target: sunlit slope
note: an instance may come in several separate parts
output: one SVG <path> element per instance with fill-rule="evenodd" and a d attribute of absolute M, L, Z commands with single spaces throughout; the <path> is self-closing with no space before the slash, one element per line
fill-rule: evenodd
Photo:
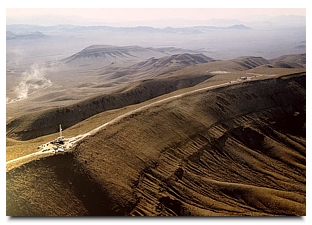
<path fill-rule="evenodd" d="M 201 54 L 190 54 L 184 52 L 194 52 L 188 50 L 173 48 L 175 47 L 161 48 L 145 48 L 137 46 L 127 46 L 123 47 L 115 46 L 110 46 L 97 45 L 88 47 L 77 53 L 56 63 L 51 62 L 40 66 L 33 66 L 30 68 L 19 68 L 26 73 L 19 74 L 10 69 L 7 70 L 7 108 L 7 120 L 28 113 L 32 113 L 49 109 L 54 109 L 61 106 L 71 105 L 87 98 L 105 94 L 110 94 L 136 81 L 153 78 L 157 75 L 183 68 L 189 65 L 210 61 L 213 59 Z M 152 62 L 142 65 L 141 62 Z"/>
<path fill-rule="evenodd" d="M 140 103 L 164 94 L 172 92 L 176 90 L 188 87 L 193 86 L 211 77 L 211 75 L 199 75 L 201 76 L 180 77 L 160 79 L 146 80 L 133 83 L 127 88 L 111 94 L 102 95 L 87 99 L 71 105 L 48 110 L 30 113 L 23 115 L 13 119 L 7 123 L 7 137 L 22 140 L 29 140 L 41 136 L 57 132 L 58 124 L 62 124 L 64 129 L 76 124 L 77 123 L 94 115 L 105 111 L 124 107 L 130 105 Z"/>
<path fill-rule="evenodd" d="M 155 60 L 153 59 L 134 65 L 127 70 L 121 70 L 109 75 L 103 75 L 103 79 L 111 80 L 114 76 L 118 75 L 117 81 L 124 83 L 110 92 L 103 94 L 95 94 L 91 97 L 86 98 L 71 104 L 62 104 L 62 100 L 75 98 L 75 94 L 70 91 L 62 97 L 59 93 L 48 94 L 35 99 L 33 103 L 35 107 L 49 105 L 49 101 L 58 102 L 64 106 L 45 110 L 41 109 L 37 110 L 34 108 L 29 112 L 11 119 L 7 123 L 7 137 L 22 140 L 27 140 L 52 133 L 57 132 L 57 128 L 60 123 L 67 128 L 81 121 L 101 112 L 143 102 L 161 95 L 196 85 L 216 75 L 216 72 L 224 72 L 226 82 L 236 79 L 234 73 L 242 72 L 240 76 L 245 76 L 264 75 L 273 71 L 273 75 L 289 73 L 295 68 L 283 67 L 283 63 L 276 64 L 275 67 L 267 60 L 261 57 L 247 57 L 230 60 L 220 61 L 215 61 L 201 54 L 180 54 L 166 57 Z M 87 96 L 88 90 L 92 92 L 92 87 L 85 87 L 82 85 L 81 89 L 85 91 Z M 297 57 L 299 61 L 303 56 L 299 55 L 293 55 L 289 58 L 295 60 Z M 100 81 L 97 88 L 103 84 Z M 110 87 L 110 83 L 103 85 Z M 185 66 L 187 68 L 178 69 Z M 94 52 L 91 52 L 93 57 Z M 165 73 L 169 71 L 173 72 Z M 45 97 L 47 102 L 45 103 Z"/>
<path fill-rule="evenodd" d="M 203 91 L 164 103 L 127 117 L 82 141 L 73 152 L 26 164 L 7 173 L 7 215 L 187 215 L 210 216 L 245 215 L 298 215 L 302 216 L 306 214 L 306 197 L 305 118 L 306 90 L 305 73 L 237 84 L 212 90 Z M 55 210 L 50 209 L 47 204 L 56 206 Z M 34 180 L 41 182 L 39 186 L 35 183 L 31 185 Z M 40 197 L 30 194 L 37 192 Z"/>
<path fill-rule="evenodd" d="M 269 62 L 261 57 L 250 57 L 248 58 L 242 58 L 229 61 L 211 62 L 194 65 L 172 73 L 165 74 L 158 78 L 144 80 L 133 83 L 129 83 L 126 89 L 121 89 L 110 94 L 101 95 L 81 101 L 77 103 L 55 109 L 34 111 L 12 119 L 7 124 L 7 137 L 23 140 L 31 139 L 40 136 L 53 133 L 57 131 L 58 124 L 62 123 L 65 129 L 89 117 L 101 112 L 112 109 L 124 107 L 124 106 L 137 103 L 183 88 L 193 86 L 212 76 L 211 72 L 215 70 L 240 71 L 247 70 Z M 190 63 L 194 60 L 198 63 L 210 60 L 202 55 L 197 56 L 186 54 L 162 58 L 151 64 L 154 68 L 156 64 L 160 64 L 159 68 L 164 67 L 174 60 L 180 62 L 176 64 L 181 66 L 183 61 Z M 141 70 L 148 73 L 150 67 L 142 66 L 146 69 Z M 139 75 L 133 72 L 134 77 Z"/>

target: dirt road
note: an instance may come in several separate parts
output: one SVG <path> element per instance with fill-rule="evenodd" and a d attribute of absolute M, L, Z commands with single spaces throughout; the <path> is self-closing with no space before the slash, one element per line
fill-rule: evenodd
<path fill-rule="evenodd" d="M 178 98 L 200 92 L 225 86 L 230 85 L 232 85 L 239 82 L 249 82 L 253 80 L 259 76 L 263 77 L 264 75 L 259 74 L 258 76 L 254 76 L 253 79 L 249 80 L 241 81 L 233 81 L 220 84 L 206 87 L 194 90 L 184 93 L 173 96 L 145 105 L 134 110 L 128 112 L 119 116 L 104 124 L 84 134 L 78 135 L 72 139 L 75 139 L 74 145 L 85 138 L 86 137 L 92 135 L 96 133 L 100 130 L 109 125 L 112 125 L 117 122 L 124 118 L 157 105 L 162 104 L 162 103 L 171 101 Z M 13 168 L 14 168 L 31 161 L 37 159 L 53 155 L 55 154 L 54 151 L 50 151 L 44 152 L 39 151 L 39 152 L 34 153 L 6 162 L 6 171 L 8 171 Z"/>
<path fill-rule="evenodd" d="M 39 151 L 41 152 L 37 152 L 27 155 L 11 160 L 7 162 L 6 163 L 6 171 L 8 171 L 21 165 L 44 157 L 51 156 L 55 154 L 54 151 L 49 151 L 43 152 Z"/>

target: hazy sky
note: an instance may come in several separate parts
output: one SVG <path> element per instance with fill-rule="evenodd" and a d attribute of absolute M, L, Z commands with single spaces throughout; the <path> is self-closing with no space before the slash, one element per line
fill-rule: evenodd
<path fill-rule="evenodd" d="M 51 25 L 65 24 L 82 25 L 135 25 L 147 25 L 160 26 L 166 22 L 171 26 L 175 23 L 179 23 L 182 25 L 188 25 L 186 21 L 206 21 L 212 19 L 238 19 L 244 21 L 252 21 L 280 15 L 300 15 L 305 16 L 307 11 L 303 8 L 232 8 L 186 8 L 165 8 L 92 8 L 78 8 L 74 9 L 66 8 L 6 8 L 6 23 L 9 24 L 17 23 L 26 24 Z"/>

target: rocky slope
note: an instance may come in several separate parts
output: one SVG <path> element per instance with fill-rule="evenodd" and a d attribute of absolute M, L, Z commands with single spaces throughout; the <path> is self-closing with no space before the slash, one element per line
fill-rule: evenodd
<path fill-rule="evenodd" d="M 237 84 L 212 90 L 207 90 L 167 102 L 132 115 L 104 129 L 80 143 L 73 152 L 29 163 L 7 172 L 7 215 L 148 215 L 152 216 L 164 215 L 224 216 L 243 215 L 258 216 L 291 215 L 306 216 L 306 161 L 305 134 L 306 100 L 306 73 L 301 73 L 282 77 Z"/>

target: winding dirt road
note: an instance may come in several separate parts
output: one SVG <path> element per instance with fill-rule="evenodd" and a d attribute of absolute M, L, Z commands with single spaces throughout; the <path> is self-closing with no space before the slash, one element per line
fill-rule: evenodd
<path fill-rule="evenodd" d="M 206 87 L 194 90 L 184 93 L 173 96 L 154 102 L 151 103 L 133 110 L 121 115 L 90 131 L 84 134 L 78 135 L 70 139 L 75 139 L 74 145 L 88 136 L 92 135 L 96 133 L 100 130 L 109 125 L 112 125 L 117 122 L 124 118 L 147 109 L 154 106 L 177 99 L 182 97 L 203 91 L 205 91 L 211 89 L 219 88 L 224 86 L 231 85 L 241 82 L 248 82 L 253 81 L 258 77 L 262 77 L 267 75 L 258 74 L 251 79 L 242 81 L 232 81 L 216 85 Z M 12 169 L 20 166 L 33 160 L 53 155 L 56 153 L 53 151 L 49 151 L 43 152 L 39 151 L 34 153 L 17 158 L 6 162 L 6 171 L 8 171 Z"/>

